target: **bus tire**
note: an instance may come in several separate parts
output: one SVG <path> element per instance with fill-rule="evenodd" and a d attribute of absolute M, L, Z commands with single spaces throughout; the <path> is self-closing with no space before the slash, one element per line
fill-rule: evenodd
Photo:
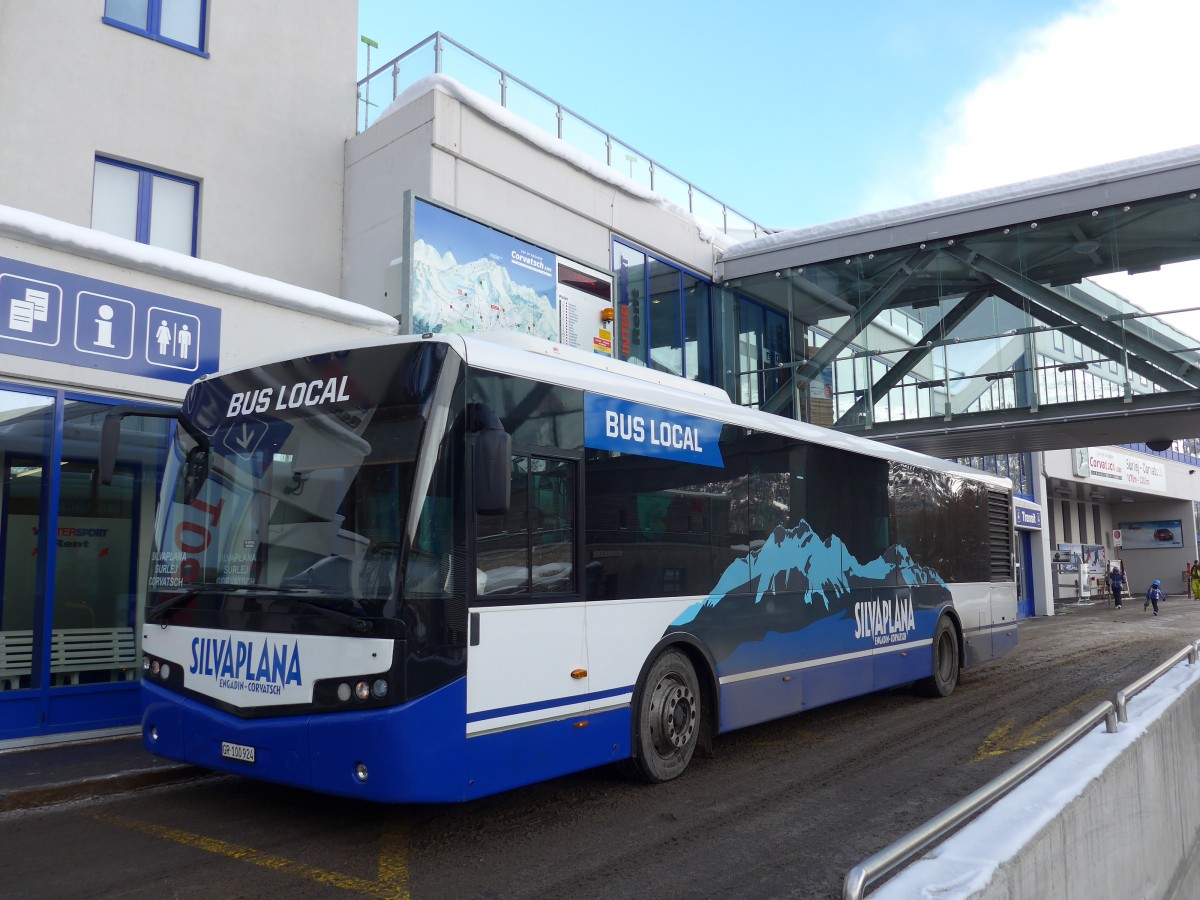
<path fill-rule="evenodd" d="M 678 777 L 685 771 L 697 747 L 702 720 L 701 693 L 694 667 L 684 653 L 676 649 L 667 649 L 656 658 L 647 673 L 639 691 L 634 723 L 632 768 L 637 776 L 648 783 L 662 783 Z"/>
<path fill-rule="evenodd" d="M 959 673 L 959 647 L 956 631 L 948 616 L 941 616 L 934 633 L 932 645 L 932 675 L 918 685 L 924 695 L 932 697 L 948 697 L 957 685 Z"/>

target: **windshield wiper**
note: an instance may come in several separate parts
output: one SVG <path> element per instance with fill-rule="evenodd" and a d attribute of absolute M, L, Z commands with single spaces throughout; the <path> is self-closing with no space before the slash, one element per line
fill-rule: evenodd
<path fill-rule="evenodd" d="M 306 609 L 337 622 L 359 633 L 368 633 L 374 630 L 374 624 L 369 620 L 333 609 L 301 598 L 297 595 L 309 593 L 310 587 L 284 586 L 254 583 L 207 583 L 195 586 L 154 606 L 146 614 L 147 621 L 156 622 L 163 621 L 187 601 L 205 593 L 223 592 L 229 594 L 244 592 L 259 595 L 285 596 Z"/>
<path fill-rule="evenodd" d="M 366 619 L 345 613 L 305 600 L 295 598 L 296 603 L 318 614 L 340 623 L 359 633 L 368 633 L 374 630 L 374 624 Z"/>
<path fill-rule="evenodd" d="M 157 622 L 165 619 L 188 601 L 205 593 L 223 592 L 232 593 L 241 590 L 290 594 L 296 592 L 296 588 L 259 584 L 242 584 L 208 582 L 194 585 L 181 593 L 160 602 L 146 612 L 146 621 Z"/>

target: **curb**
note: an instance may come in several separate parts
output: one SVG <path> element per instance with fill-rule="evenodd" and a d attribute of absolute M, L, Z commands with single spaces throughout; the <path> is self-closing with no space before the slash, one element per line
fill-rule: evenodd
<path fill-rule="evenodd" d="M 212 774 L 209 770 L 187 765 L 170 767 L 159 767 L 79 780 L 19 789 L 0 793 L 0 813 L 38 808 L 88 798 L 111 795 L 133 790 L 201 778 Z"/>

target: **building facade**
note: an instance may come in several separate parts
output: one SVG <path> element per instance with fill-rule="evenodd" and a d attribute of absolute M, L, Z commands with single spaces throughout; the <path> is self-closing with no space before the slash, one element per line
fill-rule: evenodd
<path fill-rule="evenodd" d="M 129 418 L 115 480 L 102 486 L 97 469 L 99 423 L 114 404 L 178 405 L 194 378 L 272 356 L 308 354 L 369 334 L 506 327 L 721 388 L 737 403 L 830 426 L 868 410 L 873 422 L 1005 408 L 1037 391 L 1062 403 L 1125 391 L 1129 378 L 1063 328 L 1023 341 L 987 339 L 986 369 L 949 350 L 896 368 L 933 326 L 930 309 L 953 298 L 885 310 L 842 340 L 856 297 L 823 278 L 801 306 L 721 275 L 721 263 L 736 242 L 761 231 L 720 204 L 698 212 L 690 185 L 672 200 L 664 172 L 631 152 L 627 174 L 610 166 L 615 142 L 606 134 L 601 161 L 442 74 L 418 80 L 356 134 L 355 5 L 296 0 L 217 5 L 207 0 L 38 4 L 0 0 L 0 241 L 0 746 L 129 728 L 137 721 L 138 644 L 155 502 L 168 444 L 163 418 Z M 1134 449 L 1096 448 L 1081 467 L 1071 451 L 995 452 L 967 460 L 1014 478 L 1023 615 L 1048 614 L 1093 586 L 1084 567 L 1098 552 L 1125 561 L 1135 585 L 1181 564 L 1197 547 L 1189 463 Z M 1137 484 L 1110 477 L 1130 460 L 1157 460 Z M 68 66 L 43 66 L 38 36 L 50 34 Z"/>

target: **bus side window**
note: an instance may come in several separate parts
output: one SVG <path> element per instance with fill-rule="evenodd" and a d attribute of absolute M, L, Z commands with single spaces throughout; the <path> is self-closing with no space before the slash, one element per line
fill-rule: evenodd
<path fill-rule="evenodd" d="M 575 566 L 578 466 L 576 461 L 514 454 L 512 462 L 512 488 L 510 508 L 505 515 L 476 515 L 476 566 L 479 571 L 478 590 L 481 595 L 522 595 L 576 592 L 578 587 Z"/>

